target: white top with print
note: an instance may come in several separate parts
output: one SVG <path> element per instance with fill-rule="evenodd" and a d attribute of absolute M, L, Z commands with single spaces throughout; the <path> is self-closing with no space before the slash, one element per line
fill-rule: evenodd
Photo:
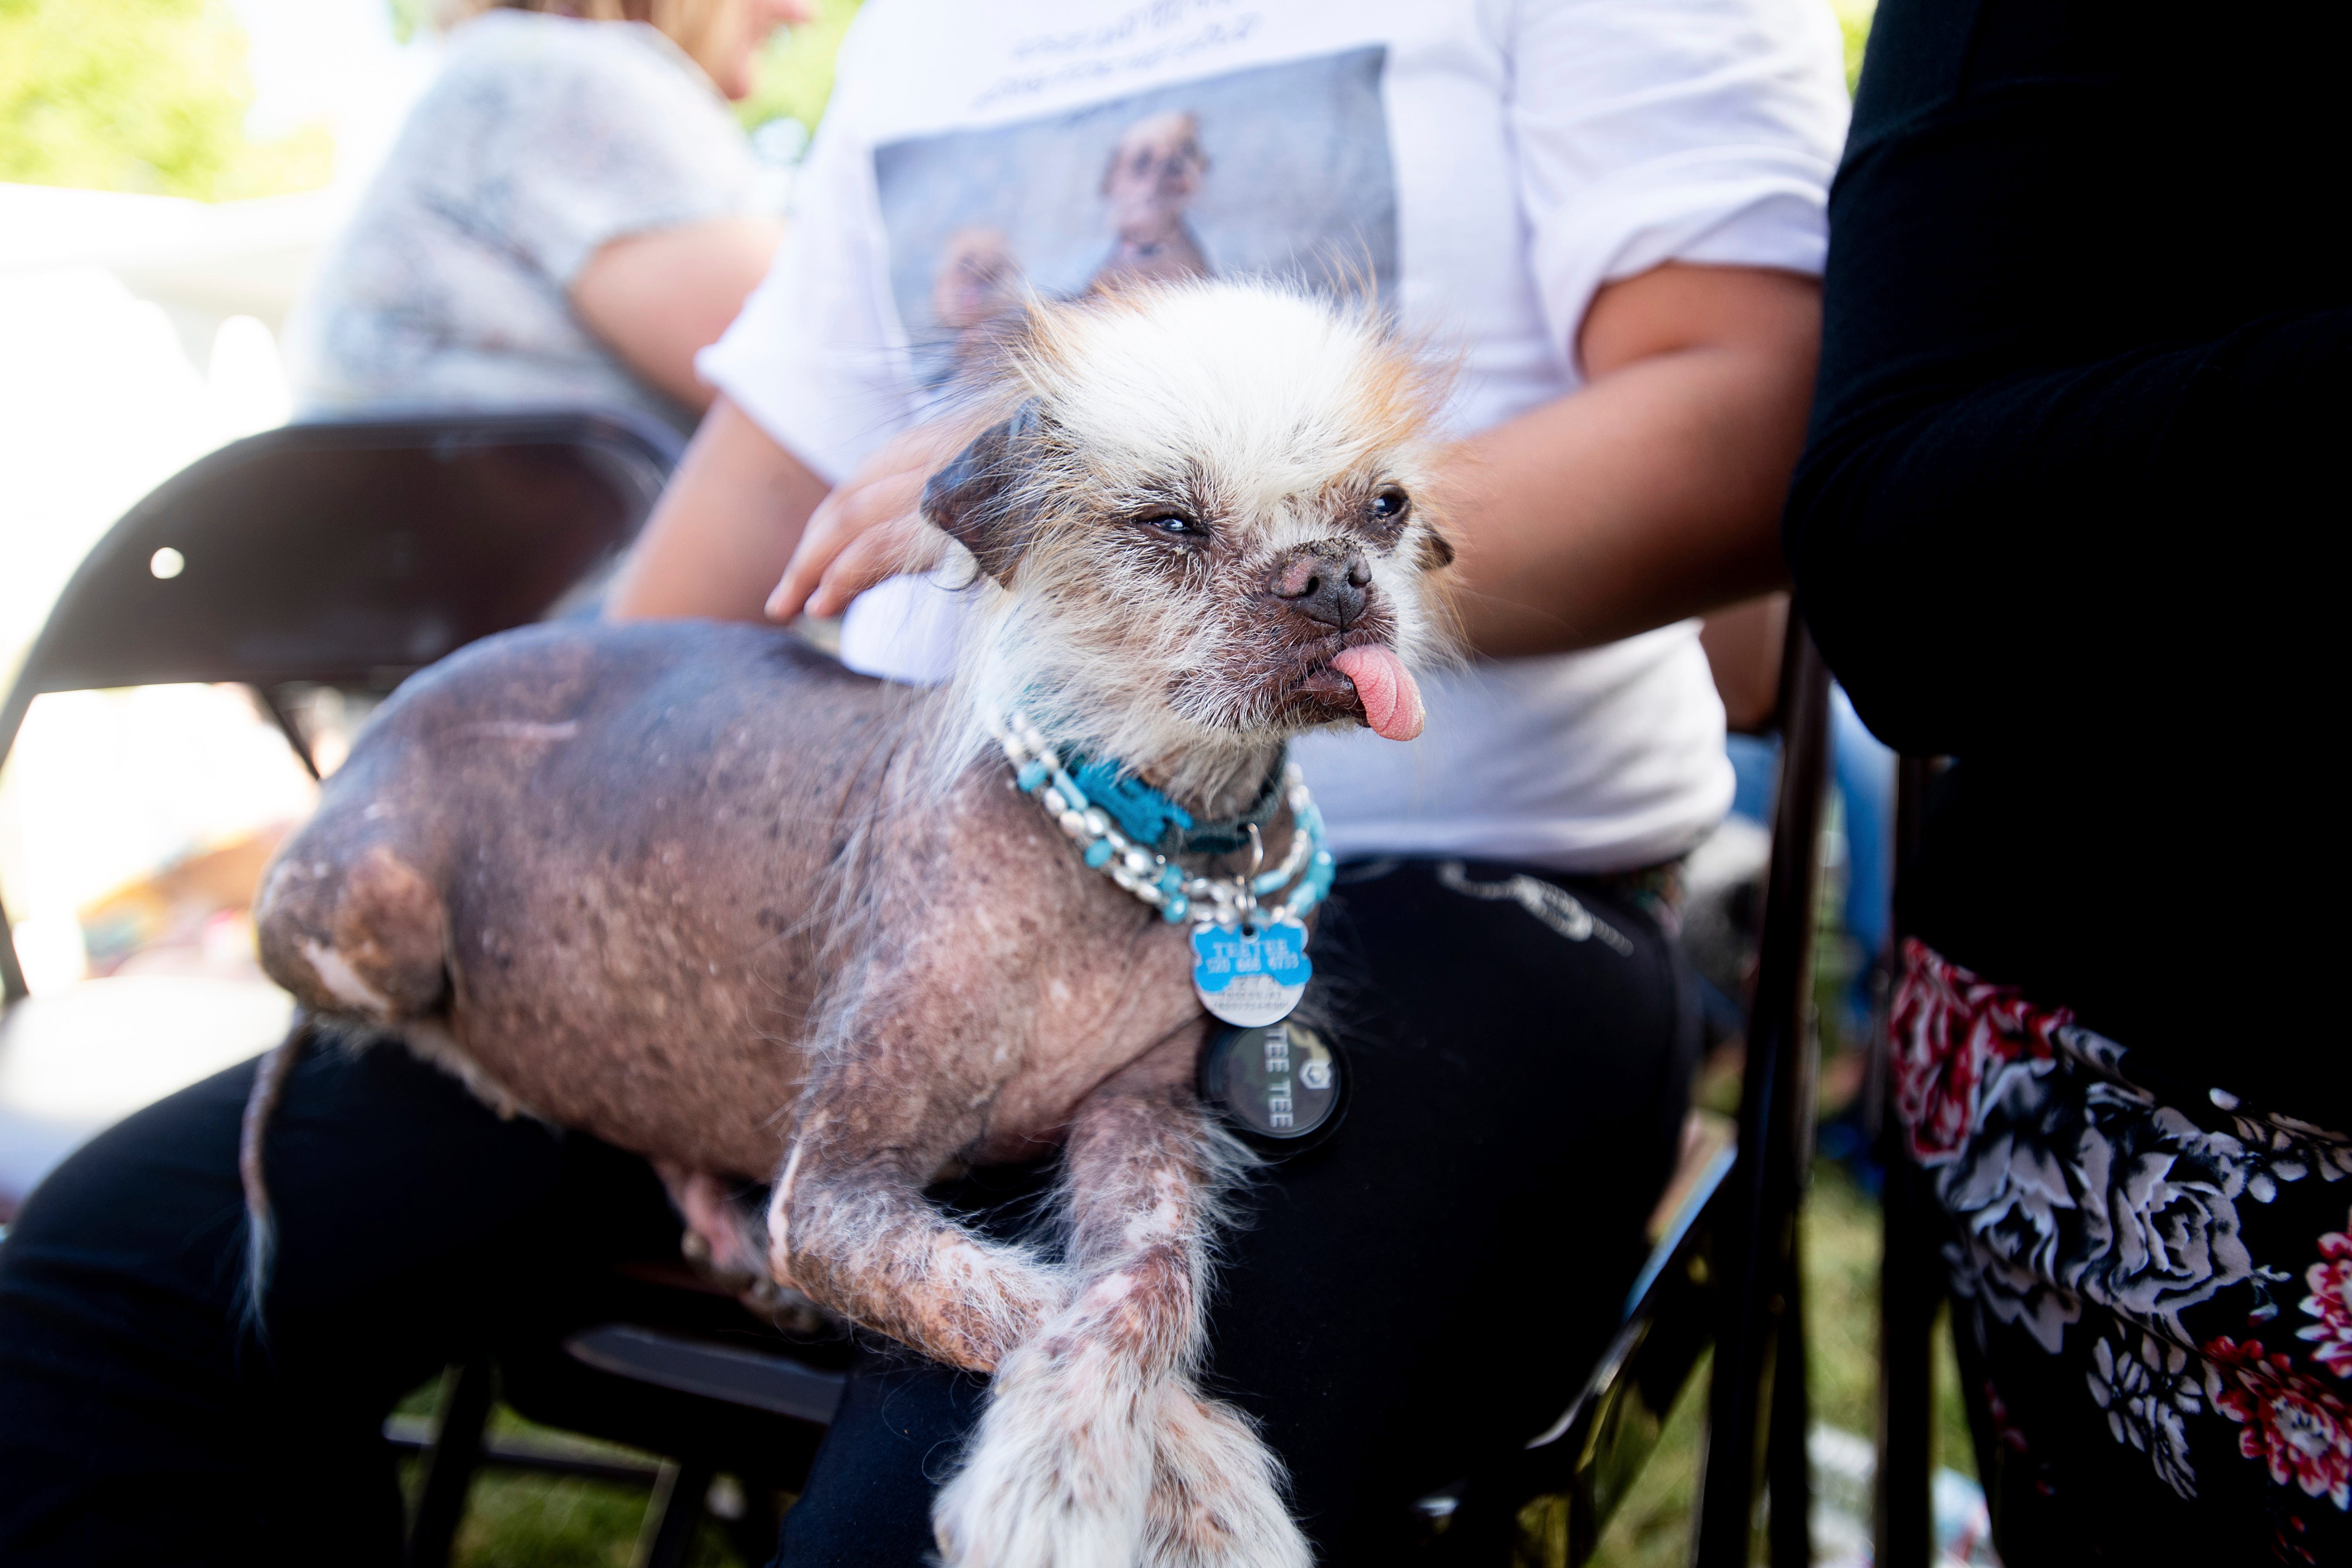
<path fill-rule="evenodd" d="M 586 259 L 605 243 L 632 234 L 750 211 L 756 198 L 756 170 L 742 132 L 708 77 L 664 35 L 643 24 L 583 21 L 553 15 L 497 9 L 454 30 L 444 70 L 413 110 L 394 149 L 321 271 L 290 332 L 298 400 L 307 412 L 395 405 L 495 407 L 582 403 L 641 410 L 688 430 L 695 416 L 635 375 L 572 311 L 567 290 Z"/>
<path fill-rule="evenodd" d="M 960 331 L 1013 285 L 1075 296 L 1103 274 L 1277 273 L 1342 291 L 1373 287 L 1410 330 L 1460 353 L 1462 374 L 1446 419 L 1457 433 L 1487 427 L 1581 384 L 1572 344 L 1598 288 L 1670 259 L 1820 271 L 1825 247 L 1824 203 L 1847 115 L 1836 27 L 1822 0 L 1154 0 L 1122 9 L 1081 0 L 976 5 L 959 0 L 869 0 L 843 50 L 835 95 L 801 182 L 794 238 L 732 330 L 701 358 L 702 374 L 821 475 L 837 479 L 919 411 L 953 363 Z M 1296 746 L 1342 854 L 1462 855 L 1597 871 L 1649 864 L 1684 852 L 1718 819 L 1732 794 L 1720 710 L 1692 623 L 1578 654 L 1489 662 L 1426 681 L 1427 730 L 1405 746 L 1363 733 L 1307 737 Z M 854 667 L 907 680 L 944 676 L 961 603 L 923 579 L 900 578 L 859 598 L 844 626 L 844 658 Z"/>

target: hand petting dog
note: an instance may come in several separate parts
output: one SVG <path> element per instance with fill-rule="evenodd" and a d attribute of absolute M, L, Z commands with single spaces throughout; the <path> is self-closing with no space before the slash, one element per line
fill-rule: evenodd
<path fill-rule="evenodd" d="M 832 491 L 812 513 L 782 575 L 765 604 L 767 616 L 783 623 L 803 613 L 818 616 L 840 616 L 857 595 L 895 574 L 928 570 L 938 563 L 947 542 L 921 518 L 922 495 L 929 477 L 979 433 L 970 418 L 933 420 L 900 433 Z"/>
<path fill-rule="evenodd" d="M 990 1404 L 934 1514 L 943 1556 L 958 1568 L 1304 1567 L 1311 1554 L 1281 1502 L 1279 1463 L 1236 1411 L 1201 1394 L 1202 1317 L 1220 1199 L 1249 1158 L 1193 1097 L 1193 1069 L 1216 1009 L 1267 931 L 1303 925 L 1329 877 L 1309 795 L 1284 758 L 1292 735 L 1341 724 L 1409 740 L 1423 724 L 1413 671 L 1448 658 L 1443 575 L 1453 556 L 1429 500 L 1437 377 L 1377 322 L 1290 291 L 1197 281 L 1033 307 L 998 345 L 955 424 L 914 435 L 793 563 L 775 603 L 844 595 L 888 552 L 838 548 L 902 505 L 918 468 L 926 539 L 970 577 L 976 610 L 955 681 L 922 691 L 856 677 L 787 630 L 689 622 L 538 626 L 481 642 L 410 680 L 383 710 L 268 873 L 258 911 L 265 963 L 303 1006 L 295 1032 L 257 1080 L 244 1155 L 258 1258 L 266 1257 L 268 1112 L 291 1061 L 310 1038 L 398 1039 L 503 1110 L 583 1130 L 663 1165 L 707 1237 L 732 1235 L 710 1205 L 720 1183 L 773 1182 L 765 1224 L 740 1216 L 776 1282 L 940 1361 L 992 1375 Z M 968 1229 L 924 1199 L 924 1187 L 960 1168 L 1034 1160 L 1065 1152 L 1053 1235 L 1010 1246 Z"/>

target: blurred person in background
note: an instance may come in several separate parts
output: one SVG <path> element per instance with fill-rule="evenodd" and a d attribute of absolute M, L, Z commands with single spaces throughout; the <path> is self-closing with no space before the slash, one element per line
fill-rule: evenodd
<path fill-rule="evenodd" d="M 2076 0 L 1888 0 L 1878 11 L 1832 205 L 1822 378 L 1785 526 L 1801 605 L 1864 720 L 1906 753 L 1955 758 L 1930 792 L 1920 847 L 1897 884 L 1903 942 L 1892 1021 L 1894 1110 L 1945 1216 L 1956 1343 L 1998 1550 L 2005 1563 L 2352 1562 L 2352 1073 L 2341 998 L 2341 764 L 2334 756 L 2342 588 L 2316 560 L 2343 510 L 2342 443 L 2352 411 L 2352 281 L 2334 224 L 2351 142 L 2342 114 L 2343 9 L 2288 5 L 2240 26 L 2201 5 Z"/>
<path fill-rule="evenodd" d="M 484 407 L 586 404 L 639 411 L 688 432 L 712 395 L 692 369 L 693 353 L 717 339 L 766 269 L 782 231 L 777 217 L 756 210 L 756 163 L 728 105 L 754 90 L 758 51 L 775 28 L 812 18 L 814 0 L 451 0 L 441 15 L 449 32 L 446 67 L 419 103 L 289 331 L 298 403 L 310 414 L 384 406 Z"/>

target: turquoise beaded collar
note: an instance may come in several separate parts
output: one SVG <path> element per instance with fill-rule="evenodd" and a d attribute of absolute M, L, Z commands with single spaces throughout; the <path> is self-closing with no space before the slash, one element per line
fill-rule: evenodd
<path fill-rule="evenodd" d="M 1084 800 L 1104 811 L 1136 843 L 1169 855 L 1237 853 L 1248 847 L 1251 829 L 1264 829 L 1283 800 L 1286 772 L 1286 746 L 1265 777 L 1255 801 L 1235 817 L 1202 826 L 1162 793 L 1111 760 L 1090 760 L 1076 752 L 1063 760 Z"/>
<path fill-rule="evenodd" d="M 1328 893 L 1334 869 L 1321 817 L 1297 766 L 1280 758 L 1249 808 L 1232 821 L 1198 826 L 1188 812 L 1113 761 L 1070 757 L 1075 771 L 1017 709 L 987 725 L 1014 770 L 1017 786 L 1036 799 L 1081 850 L 1084 860 L 1175 924 L 1190 917 L 1199 927 L 1252 927 L 1298 921 Z M 1168 858 L 1171 854 L 1228 853 L 1256 847 L 1263 826 L 1286 801 L 1298 827 L 1281 864 L 1223 879 L 1192 875 Z M 1288 888 L 1279 903 L 1262 909 L 1260 901 Z"/>

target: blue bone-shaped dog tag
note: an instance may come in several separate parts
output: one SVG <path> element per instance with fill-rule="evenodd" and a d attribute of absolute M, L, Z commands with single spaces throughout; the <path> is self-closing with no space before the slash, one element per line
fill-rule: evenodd
<path fill-rule="evenodd" d="M 1307 932 L 1302 923 L 1287 920 L 1270 922 L 1253 934 L 1210 925 L 1197 929 L 1191 939 L 1196 954 L 1192 975 L 1196 991 L 1207 1010 L 1223 1021 L 1243 1028 L 1261 1027 L 1286 1017 L 1297 1004 L 1313 970 L 1306 952 Z"/>

